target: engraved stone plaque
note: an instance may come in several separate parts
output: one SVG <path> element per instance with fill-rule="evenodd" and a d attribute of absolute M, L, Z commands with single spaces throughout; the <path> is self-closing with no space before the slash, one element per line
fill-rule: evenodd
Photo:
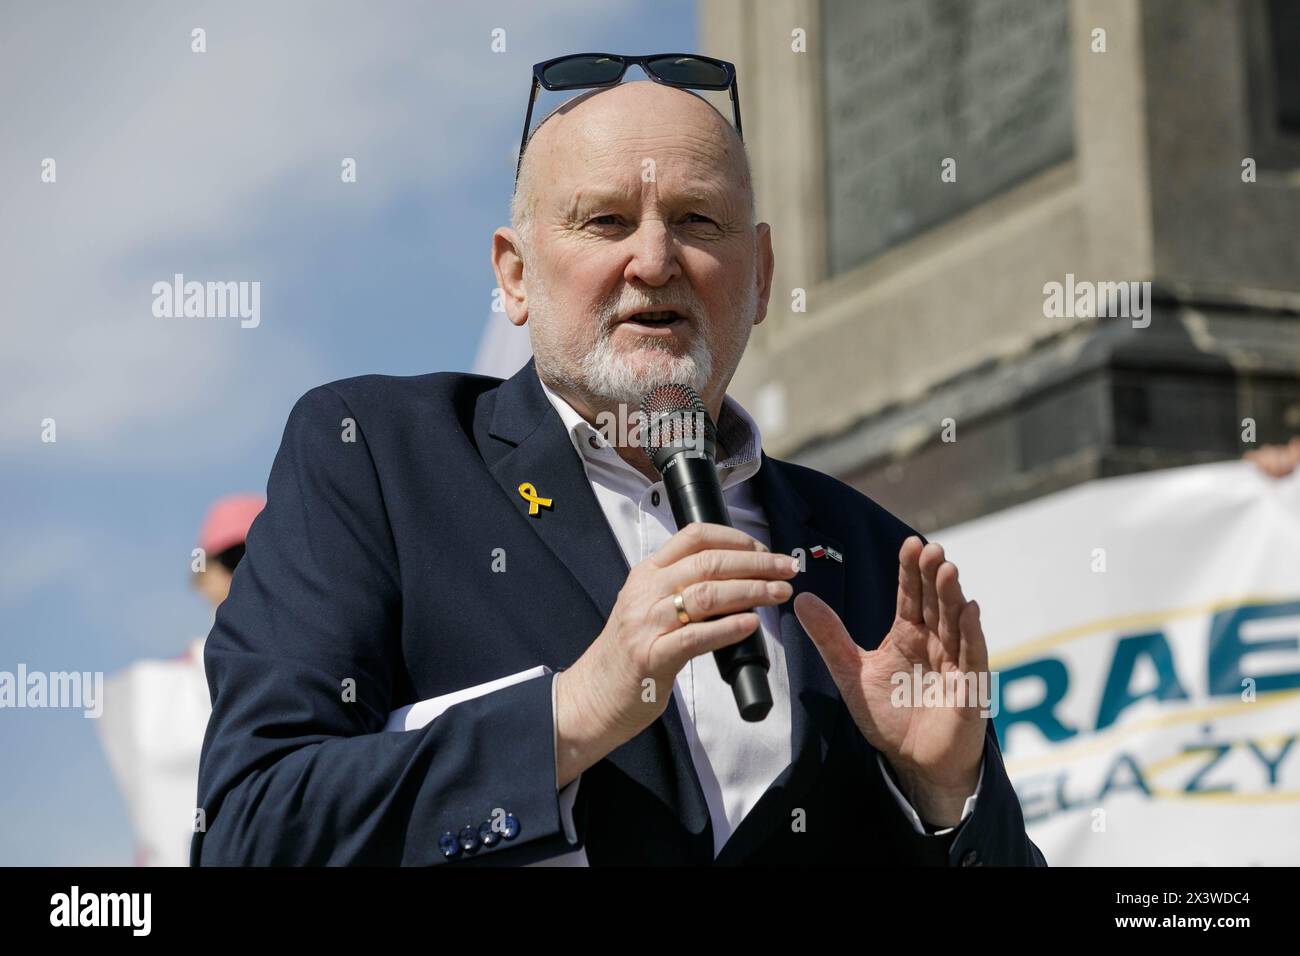
<path fill-rule="evenodd" d="M 825 130 L 829 270 L 834 275 L 866 261 L 887 248 L 957 214 L 1073 154 L 1068 0 L 821 0 L 824 54 Z M 955 160 L 955 182 L 941 180 L 944 159 Z"/>

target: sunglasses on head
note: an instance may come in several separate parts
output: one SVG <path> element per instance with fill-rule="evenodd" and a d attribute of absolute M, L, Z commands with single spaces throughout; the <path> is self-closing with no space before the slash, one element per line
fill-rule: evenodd
<path fill-rule="evenodd" d="M 735 66 L 731 62 L 693 54 L 659 54 L 643 56 L 627 56 L 598 53 L 584 53 L 567 55 L 535 64 L 515 177 L 516 186 L 528 140 L 530 122 L 539 87 L 549 90 L 562 90 L 610 87 L 619 84 L 630 65 L 639 65 L 649 78 L 655 82 L 680 88 L 706 90 L 729 90 L 736 132 L 743 140 Z"/>

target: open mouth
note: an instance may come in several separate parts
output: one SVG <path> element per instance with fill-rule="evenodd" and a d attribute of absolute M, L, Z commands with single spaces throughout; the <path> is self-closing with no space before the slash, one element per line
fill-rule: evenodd
<path fill-rule="evenodd" d="M 620 324 L 628 325 L 640 330 L 663 331 L 668 331 L 678 326 L 686 324 L 688 320 L 681 314 L 672 310 L 640 313 L 630 317 Z"/>

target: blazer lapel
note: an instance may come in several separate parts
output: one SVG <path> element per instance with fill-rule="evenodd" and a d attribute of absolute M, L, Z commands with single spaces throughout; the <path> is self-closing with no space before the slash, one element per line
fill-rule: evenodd
<path fill-rule="evenodd" d="M 559 564 L 591 600 L 586 626 L 556 627 L 548 636 L 565 668 L 582 655 L 607 621 L 630 568 L 588 481 L 583 464 L 559 416 L 543 392 L 535 368 L 535 360 L 531 358 L 523 368 L 497 388 L 488 432 L 502 443 L 490 450 L 482 444 L 490 472 L 516 507 L 520 517 L 554 554 Z M 690 834 L 711 836 L 708 809 L 691 757 L 677 703 L 671 699 L 663 715 L 642 733 L 611 753 L 607 759 L 643 786 L 674 811 Z M 518 486 L 530 481 L 537 495 L 553 502 L 532 517 Z"/>
<path fill-rule="evenodd" d="M 790 826 L 789 801 L 807 791 L 823 761 L 843 708 L 841 697 L 820 654 L 793 611 L 794 597 L 805 591 L 813 592 L 843 617 L 844 565 L 829 558 L 814 559 L 807 553 L 814 544 L 829 545 L 844 554 L 842 540 L 816 524 L 810 505 L 792 485 L 784 471 L 785 464 L 764 454 L 754 480 L 767 517 L 773 553 L 790 553 L 801 547 L 806 557 L 805 569 L 792 580 L 794 596 L 778 609 L 781 644 L 785 647 L 791 699 L 792 760 L 733 832 L 716 859 L 718 865 L 741 863 L 777 826 Z"/>
<path fill-rule="evenodd" d="M 604 621 L 608 616 L 630 569 L 592 490 L 581 461 L 560 418 L 544 396 L 531 359 L 526 366 L 497 390 L 498 395 L 489 433 L 513 445 L 488 465 L 492 474 L 526 523 L 544 542 L 585 591 Z M 538 515 L 529 515 L 530 505 L 518 488 L 522 483 L 531 483 L 537 496 L 551 499 L 551 505 L 540 508 Z M 566 648 L 575 660 L 587 648 L 575 646 Z"/>

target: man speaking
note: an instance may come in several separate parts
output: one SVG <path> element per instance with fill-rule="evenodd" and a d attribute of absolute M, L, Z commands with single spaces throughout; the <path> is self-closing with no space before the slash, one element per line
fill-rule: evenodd
<path fill-rule="evenodd" d="M 358 377 L 311 389 L 293 408 L 269 479 L 267 501 L 204 650 L 213 708 L 203 747 L 192 864 L 849 864 L 1044 865 L 1024 826 L 983 701 L 899 697 L 914 677 L 988 674 L 978 607 L 963 595 L 955 565 L 871 500 L 831 477 L 765 456 L 754 421 L 726 392 L 754 326 L 765 317 L 774 262 L 769 227 L 756 220 L 732 64 L 703 57 L 575 56 L 537 65 L 533 88 L 589 90 L 547 117 L 523 147 L 510 227 L 493 234 L 492 261 L 510 321 L 529 328 L 534 358 L 508 381 L 466 374 Z M 677 525 L 664 481 L 636 435 L 642 397 L 669 384 L 693 387 L 716 427 L 716 470 L 730 522 Z M 758 633 L 772 705 L 761 720 L 744 720 L 713 655 Z M 734 126 L 690 89 L 731 89 Z M 657 82 L 620 82 L 633 59 Z"/>

